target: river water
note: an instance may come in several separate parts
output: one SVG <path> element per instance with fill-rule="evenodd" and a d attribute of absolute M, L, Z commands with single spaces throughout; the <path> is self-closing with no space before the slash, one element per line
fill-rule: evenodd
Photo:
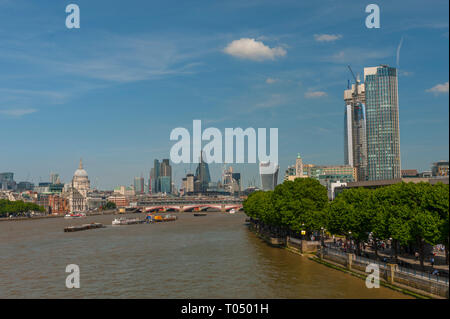
<path fill-rule="evenodd" d="M 246 228 L 244 213 L 229 214 L 217 212 L 212 212 L 203 217 L 194 217 L 192 213 L 179 213 L 177 222 L 118 226 L 111 226 L 114 215 L 92 216 L 77 220 L 66 220 L 62 218 L 0 222 L 0 298 L 408 298 L 407 296 L 384 287 L 367 289 L 363 280 L 319 264 L 283 249 L 269 247 Z M 65 283 L 67 274 L 65 270 L 68 264 L 77 264 L 80 269 L 80 289 L 67 289 Z M 84 224 L 92 222 L 102 222 L 107 228 L 68 233 L 63 232 L 64 226 Z M 128 217 L 144 217 L 137 213 Z"/>

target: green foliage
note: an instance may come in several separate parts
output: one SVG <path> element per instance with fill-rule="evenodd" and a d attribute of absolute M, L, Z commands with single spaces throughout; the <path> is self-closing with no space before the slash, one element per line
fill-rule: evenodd
<path fill-rule="evenodd" d="M 18 214 L 25 213 L 33 211 L 38 212 L 43 212 L 46 210 L 41 206 L 37 205 L 33 203 L 26 203 L 22 201 L 12 201 L 6 200 L 2 199 L 4 200 L 0 200 L 0 216 L 6 216 L 9 214 Z"/>
<path fill-rule="evenodd" d="M 113 202 L 108 201 L 103 207 L 104 210 L 116 209 L 116 207 L 117 207 L 115 203 Z"/>
<path fill-rule="evenodd" d="M 325 225 L 325 214 L 328 204 L 327 189 L 316 180 L 307 178 L 300 178 L 293 181 L 287 181 L 277 186 L 274 191 L 260 191 L 250 194 L 243 204 L 244 210 L 248 216 L 258 219 L 266 224 L 287 227 L 297 232 L 304 230 L 311 231 L 318 230 Z"/>
<path fill-rule="evenodd" d="M 403 246 L 410 244 L 417 245 L 423 248 L 424 242 L 434 245 L 440 243 L 449 246 L 449 185 L 424 183 L 401 183 L 375 189 L 355 188 L 345 190 L 329 205 L 326 190 L 317 180 L 306 178 L 299 178 L 292 181 L 286 181 L 276 187 L 274 191 L 266 192 L 261 191 L 253 193 L 245 200 L 243 206 L 247 215 L 269 225 L 285 227 L 297 232 L 302 230 L 315 231 L 325 227 L 331 234 L 350 236 L 358 242 L 367 241 L 369 234 L 380 240 L 386 240 L 391 238 L 397 243 Z"/>
<path fill-rule="evenodd" d="M 367 240 L 369 233 L 373 230 L 374 215 L 374 211 L 370 208 L 371 198 L 374 193 L 370 190 L 363 188 L 355 188 L 345 190 L 331 203 L 329 213 L 327 217 L 328 225 L 328 230 L 333 233 L 346 236 L 350 236 L 359 242 Z"/>

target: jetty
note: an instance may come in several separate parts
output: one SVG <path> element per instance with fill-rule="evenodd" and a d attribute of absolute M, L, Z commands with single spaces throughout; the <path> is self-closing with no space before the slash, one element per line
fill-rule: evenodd
<path fill-rule="evenodd" d="M 103 228 L 105 227 L 103 224 L 99 223 L 90 223 L 92 224 L 88 224 L 73 226 L 69 226 L 64 228 L 64 232 L 73 232 L 86 230 L 93 229 Z"/>

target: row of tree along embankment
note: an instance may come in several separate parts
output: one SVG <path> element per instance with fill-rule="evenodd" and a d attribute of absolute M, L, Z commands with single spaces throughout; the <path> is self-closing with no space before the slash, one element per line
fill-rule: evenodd
<path fill-rule="evenodd" d="M 394 265 L 400 263 L 400 268 L 408 270 L 409 264 L 405 260 L 418 258 L 422 272 L 431 274 L 434 268 L 433 246 L 440 244 L 445 248 L 445 258 L 444 262 L 447 266 L 440 270 L 440 279 L 447 277 L 447 288 L 424 288 L 420 281 L 406 276 L 404 271 L 400 271 L 395 277 L 398 283 L 404 277 L 403 284 L 439 295 L 448 295 L 449 203 L 449 185 L 440 183 L 433 185 L 429 183 L 402 183 L 374 189 L 358 188 L 347 189 L 338 195 L 334 201 L 329 202 L 326 188 L 316 180 L 308 178 L 299 178 L 293 181 L 286 181 L 276 187 L 274 191 L 260 191 L 250 194 L 243 204 L 244 210 L 249 217 L 250 228 L 272 245 L 283 246 L 302 252 L 313 252 L 324 243 L 325 238 L 335 237 L 344 239 L 347 250 L 357 258 L 363 258 L 367 247 L 372 247 L 376 261 L 382 260 L 379 249 L 389 244 L 392 257 L 388 262 Z M 426 265 L 425 260 L 433 260 Z"/>

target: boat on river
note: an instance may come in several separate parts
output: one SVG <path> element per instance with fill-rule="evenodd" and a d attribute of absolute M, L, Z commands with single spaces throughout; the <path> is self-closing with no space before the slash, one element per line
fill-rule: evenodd
<path fill-rule="evenodd" d="M 207 213 L 194 213 L 193 215 L 197 217 L 202 216 L 207 216 Z"/>
<path fill-rule="evenodd" d="M 128 225 L 137 224 L 141 224 L 145 222 L 145 220 L 143 220 L 136 218 L 129 219 L 127 218 L 116 218 L 112 221 L 112 225 Z"/>
<path fill-rule="evenodd" d="M 86 214 L 81 212 L 79 213 L 71 212 L 73 213 L 69 213 L 64 216 L 65 219 L 69 219 L 82 218 L 86 217 Z"/>

